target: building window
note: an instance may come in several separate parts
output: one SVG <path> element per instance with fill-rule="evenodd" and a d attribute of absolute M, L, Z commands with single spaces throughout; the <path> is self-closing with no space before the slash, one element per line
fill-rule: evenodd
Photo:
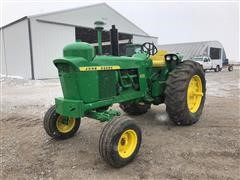
<path fill-rule="evenodd" d="M 94 45 L 96 51 L 97 53 L 97 33 L 95 29 L 89 28 L 79 27 L 75 27 L 75 40 L 77 41 L 81 41 L 89 43 Z M 132 41 L 133 36 L 129 34 L 121 33 L 119 33 L 119 55 L 125 55 L 126 45 L 127 44 Z M 109 31 L 103 31 L 102 34 L 103 50 L 103 54 L 110 55 L 110 36 Z"/>
<path fill-rule="evenodd" d="M 221 59 L 221 48 L 212 48 L 211 46 L 210 51 L 210 58 L 213 59 Z"/>

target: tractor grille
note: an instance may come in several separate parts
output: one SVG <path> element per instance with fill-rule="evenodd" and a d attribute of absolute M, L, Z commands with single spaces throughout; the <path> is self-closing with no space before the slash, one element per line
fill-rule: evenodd
<path fill-rule="evenodd" d="M 116 76 L 115 71 L 99 71 L 99 95 L 100 99 L 108 98 L 116 95 Z"/>

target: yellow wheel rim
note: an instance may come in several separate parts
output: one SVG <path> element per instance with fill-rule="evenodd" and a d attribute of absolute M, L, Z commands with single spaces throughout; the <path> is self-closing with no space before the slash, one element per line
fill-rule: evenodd
<path fill-rule="evenodd" d="M 56 126 L 59 132 L 63 133 L 67 133 L 71 131 L 74 127 L 76 121 L 75 118 L 69 117 L 65 117 L 60 115 L 60 117 L 59 115 L 56 122 Z"/>
<path fill-rule="evenodd" d="M 127 158 L 131 156 L 134 152 L 136 148 L 138 139 L 137 136 L 136 132 L 133 130 L 126 130 L 121 136 L 118 142 L 118 152 L 120 156 L 120 157 L 125 158 Z"/>
<path fill-rule="evenodd" d="M 200 106 L 202 99 L 203 95 L 202 88 L 202 83 L 201 79 L 198 75 L 194 75 L 191 79 L 188 86 L 187 95 L 187 103 L 189 111 L 193 113 L 197 112 Z"/>

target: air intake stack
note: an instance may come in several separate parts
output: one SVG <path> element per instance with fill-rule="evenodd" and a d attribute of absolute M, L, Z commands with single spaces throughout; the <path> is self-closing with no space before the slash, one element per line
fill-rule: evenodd
<path fill-rule="evenodd" d="M 95 21 L 94 24 L 95 25 L 95 29 L 97 32 L 98 46 L 98 54 L 101 55 L 102 55 L 102 32 L 104 28 L 105 23 L 102 21 Z"/>

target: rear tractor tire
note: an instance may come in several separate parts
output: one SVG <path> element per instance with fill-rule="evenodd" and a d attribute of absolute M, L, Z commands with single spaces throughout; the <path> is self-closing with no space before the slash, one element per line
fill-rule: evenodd
<path fill-rule="evenodd" d="M 48 135 L 55 139 L 66 139 L 71 137 L 78 131 L 81 121 L 81 119 L 79 118 L 66 117 L 56 113 L 56 110 L 55 105 L 51 107 L 50 107 L 46 113 L 45 112 L 44 121 L 44 128 Z"/>
<path fill-rule="evenodd" d="M 151 104 L 139 103 L 122 103 L 121 102 L 120 107 L 123 111 L 129 115 L 141 115 L 147 112 L 148 110 L 149 108 L 150 110 Z"/>
<path fill-rule="evenodd" d="M 166 110 L 171 120 L 178 125 L 191 125 L 195 123 L 199 120 L 201 114 L 204 106 L 206 89 L 206 84 L 205 75 L 201 66 L 197 63 L 193 61 L 187 60 L 182 63 L 178 66 L 170 73 L 166 83 L 167 84 L 165 92 L 165 98 Z"/>
<path fill-rule="evenodd" d="M 100 136 L 99 143 L 99 151 L 100 155 L 104 161 L 113 167 L 118 168 L 122 167 L 126 165 L 132 161 L 136 156 L 139 150 L 141 143 L 142 137 L 141 130 L 133 120 L 131 120 L 127 117 L 116 117 L 105 125 Z"/>

